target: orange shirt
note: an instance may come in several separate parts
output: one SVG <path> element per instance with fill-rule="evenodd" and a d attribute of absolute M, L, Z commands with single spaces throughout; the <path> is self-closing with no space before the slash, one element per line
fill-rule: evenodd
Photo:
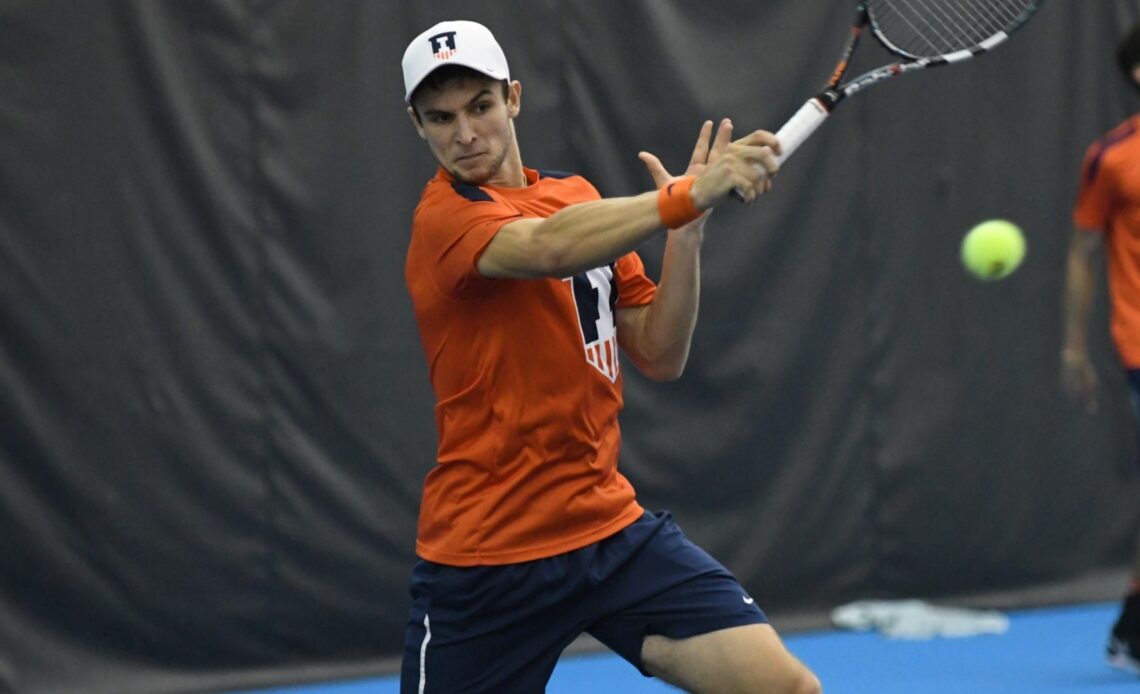
<path fill-rule="evenodd" d="M 502 225 L 521 218 L 544 218 L 571 204 L 600 198 L 594 187 L 581 177 L 544 174 L 526 168 L 528 187 L 501 188 L 458 183 L 441 169 L 425 188 L 415 214 L 405 271 L 436 397 L 437 463 L 425 480 L 418 527 L 417 554 L 428 561 L 461 566 L 514 563 L 552 556 L 585 546 L 613 534 L 643 515 L 631 485 L 617 470 L 620 436 L 617 418 L 623 403 L 613 310 L 650 303 L 656 291 L 636 253 L 572 278 L 521 280 L 483 278 L 476 270 L 476 261 Z"/>
<path fill-rule="evenodd" d="M 1140 368 L 1140 134 L 1140 116 L 1133 116 L 1089 147 L 1084 161 L 1080 190 L 1074 214 L 1074 222 L 1078 228 L 1105 233 L 1110 296 L 1112 300 L 1111 331 L 1122 363 L 1126 369 Z"/>

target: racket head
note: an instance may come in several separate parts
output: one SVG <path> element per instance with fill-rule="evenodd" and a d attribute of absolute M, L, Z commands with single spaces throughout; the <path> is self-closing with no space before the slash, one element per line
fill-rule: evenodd
<path fill-rule="evenodd" d="M 865 0 L 860 5 L 866 9 L 867 24 L 877 39 L 888 51 L 910 60 L 931 62 L 956 62 L 993 48 L 1026 23 L 1044 0 Z"/>

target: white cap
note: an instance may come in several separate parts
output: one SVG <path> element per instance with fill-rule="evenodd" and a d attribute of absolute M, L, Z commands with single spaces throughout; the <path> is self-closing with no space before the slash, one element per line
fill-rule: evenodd
<path fill-rule="evenodd" d="M 402 64 L 406 92 L 404 101 L 408 101 L 416 88 L 434 69 L 451 64 L 460 65 L 470 68 L 497 80 L 510 80 L 506 56 L 488 28 L 476 22 L 460 20 L 441 22 L 422 33 L 408 45 L 403 57 Z"/>

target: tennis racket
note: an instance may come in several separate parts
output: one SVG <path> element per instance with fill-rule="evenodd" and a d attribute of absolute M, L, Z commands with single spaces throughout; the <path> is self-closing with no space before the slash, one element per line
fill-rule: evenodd
<path fill-rule="evenodd" d="M 781 164 L 821 126 L 838 104 L 851 95 L 893 77 L 931 67 L 959 63 L 994 49 L 1028 21 L 1045 0 L 861 0 L 857 5 L 856 15 L 850 38 L 832 75 L 821 92 L 806 102 L 800 109 L 776 134 L 782 150 L 778 159 Z M 861 37 L 869 30 L 884 48 L 900 60 L 862 74 L 841 84 Z"/>

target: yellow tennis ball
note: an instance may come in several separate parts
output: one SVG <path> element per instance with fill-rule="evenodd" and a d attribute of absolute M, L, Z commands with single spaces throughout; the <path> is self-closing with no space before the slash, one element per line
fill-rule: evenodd
<path fill-rule="evenodd" d="M 1005 277 L 1017 269 L 1025 256 L 1026 244 L 1023 234 L 1018 226 L 1007 220 L 996 219 L 982 222 L 970 230 L 963 239 L 961 247 L 961 256 L 963 264 L 970 273 L 982 280 L 997 280 Z"/>

